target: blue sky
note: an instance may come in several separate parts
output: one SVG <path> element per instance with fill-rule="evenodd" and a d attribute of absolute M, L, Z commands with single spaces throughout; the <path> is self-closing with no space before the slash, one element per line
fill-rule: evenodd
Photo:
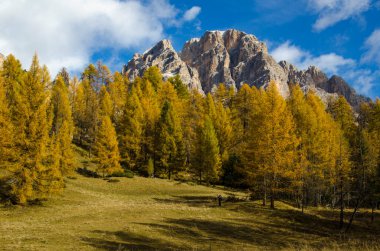
<path fill-rule="evenodd" d="M 6 55 L 13 52 L 21 61 L 26 69 L 32 56 L 37 51 L 42 63 L 47 64 L 53 76 L 64 65 L 72 72 L 80 72 L 88 63 L 102 60 L 113 70 L 118 70 L 130 59 L 134 52 L 142 52 L 163 38 L 170 38 L 176 50 L 181 50 L 183 43 L 193 37 L 200 37 L 206 30 L 224 30 L 232 28 L 241 30 L 254 35 L 265 42 L 276 60 L 287 60 L 304 70 L 310 64 L 316 65 L 329 75 L 336 74 L 343 76 L 357 91 L 373 98 L 380 96 L 380 0 L 286 0 L 282 1 L 268 0 L 264 1 L 254 0 L 224 1 L 207 0 L 184 1 L 176 0 L 145 0 L 141 1 L 131 0 L 35 0 L 31 3 L 21 0 L 0 0 L 0 52 Z"/>

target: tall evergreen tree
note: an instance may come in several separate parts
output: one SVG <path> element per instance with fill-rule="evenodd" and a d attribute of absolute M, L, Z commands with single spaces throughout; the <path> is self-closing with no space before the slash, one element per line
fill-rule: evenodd
<path fill-rule="evenodd" d="M 196 165 L 196 157 L 198 149 L 197 143 L 199 138 L 199 129 L 202 125 L 206 114 L 205 104 L 203 96 L 196 90 L 192 90 L 190 94 L 190 98 L 184 102 L 184 117 L 182 121 L 183 134 L 186 156 L 186 165 L 188 166 L 192 165 L 192 166 Z"/>
<path fill-rule="evenodd" d="M 99 128 L 96 135 L 96 139 L 94 149 L 95 154 L 98 165 L 97 171 L 101 173 L 105 178 L 105 175 L 109 175 L 116 172 L 121 172 L 123 171 L 120 165 L 120 156 L 119 152 L 117 139 L 116 132 L 109 116 L 105 115 L 101 117 L 100 124 Z"/>
<path fill-rule="evenodd" d="M 344 224 L 344 210 L 345 206 L 344 201 L 344 195 L 349 188 L 349 176 L 351 169 L 350 154 L 350 142 L 354 137 L 355 126 L 354 122 L 354 118 L 352 109 L 344 97 L 340 96 L 337 100 L 333 101 L 330 106 L 329 109 L 337 124 L 338 130 L 338 142 L 339 142 L 337 151 L 334 182 L 334 186 L 338 189 L 339 194 L 340 210 L 340 228 L 342 228 Z"/>
<path fill-rule="evenodd" d="M 55 82 L 52 92 L 51 105 L 52 103 L 53 115 L 52 132 L 55 136 L 56 142 L 58 148 L 59 154 L 58 154 L 60 170 L 61 170 L 62 174 L 68 174 L 73 171 L 74 167 L 73 162 L 73 153 L 71 145 L 74 131 L 74 127 L 71 108 L 70 104 L 68 88 L 62 77 L 59 75 Z"/>
<path fill-rule="evenodd" d="M 186 99 L 189 98 L 190 94 L 188 89 L 184 83 L 182 81 L 179 75 L 174 76 L 176 77 L 171 77 L 168 79 L 168 83 L 169 82 L 173 85 L 175 90 L 176 90 L 178 97 L 182 99 Z"/>
<path fill-rule="evenodd" d="M 76 92 L 75 101 L 73 104 L 73 114 L 75 126 L 74 142 L 79 145 L 89 150 L 89 153 L 91 153 L 95 139 L 96 132 L 98 123 L 98 114 L 99 104 L 96 92 L 88 80 L 83 80 L 79 85 Z"/>
<path fill-rule="evenodd" d="M 201 127 L 198 128 L 196 150 L 195 160 L 193 164 L 194 169 L 198 175 L 200 184 L 204 180 L 208 183 L 217 180 L 220 170 L 221 162 L 219 146 L 217 138 L 214 127 L 212 121 L 209 116 L 206 116 L 204 123 Z"/>
<path fill-rule="evenodd" d="M 154 164 L 155 166 L 157 159 L 155 155 L 157 149 L 156 140 L 157 130 L 156 126 L 160 115 L 160 109 L 157 94 L 152 85 L 150 81 L 145 81 L 142 91 L 144 94 L 140 99 L 144 114 L 143 134 L 142 141 L 142 149 L 144 164 L 152 157 Z"/>
<path fill-rule="evenodd" d="M 145 71 L 143 76 L 143 80 L 146 81 L 150 82 L 154 90 L 157 91 L 162 87 L 163 81 L 163 77 L 161 73 L 159 68 L 157 66 L 153 66 L 151 67 L 150 67 Z"/>
<path fill-rule="evenodd" d="M 116 72 L 113 77 L 113 80 L 108 86 L 109 93 L 112 101 L 113 106 L 112 109 L 112 115 L 111 120 L 115 123 L 116 129 L 117 132 L 120 133 L 119 128 L 123 115 L 123 110 L 128 98 L 128 89 L 129 83 L 127 77 L 122 76 L 120 73 Z"/>
<path fill-rule="evenodd" d="M 11 118 L 11 116 L 8 104 L 6 97 L 6 91 L 3 78 L 0 75 L 0 164 L 0 170 L 7 170 L 11 169 L 11 165 L 13 160 L 15 156 L 15 149 L 13 148 L 13 144 L 14 130 Z"/>
<path fill-rule="evenodd" d="M 259 111 L 253 114 L 248 146 L 250 147 L 245 152 L 246 165 L 250 173 L 261 176 L 263 183 L 263 204 L 265 204 L 267 190 L 269 190 L 271 202 L 271 208 L 274 208 L 275 196 L 280 187 L 280 183 L 284 178 L 288 178 L 292 170 L 291 169 L 295 159 L 296 148 L 299 142 L 296 137 L 293 118 L 286 105 L 285 100 L 281 97 L 275 83 L 271 82 L 265 92 L 262 91 L 261 106 Z"/>
<path fill-rule="evenodd" d="M 99 95 L 99 115 L 102 116 L 107 116 L 111 117 L 113 114 L 113 104 L 111 100 L 110 94 L 108 93 L 107 88 L 103 85 L 100 90 Z"/>
<path fill-rule="evenodd" d="M 255 96 L 254 92 L 255 90 L 251 88 L 246 84 L 243 84 L 233 100 L 233 110 L 234 118 L 236 121 L 240 121 L 242 138 L 244 138 L 249 130 L 250 126 L 250 120 L 252 112 L 253 111 L 251 110 L 255 108 L 254 101 L 254 96 Z"/>
<path fill-rule="evenodd" d="M 18 110 L 16 104 L 18 101 L 16 100 L 20 98 L 19 92 L 21 91 L 22 82 L 24 81 L 23 76 L 24 78 L 24 71 L 22 68 L 20 61 L 15 58 L 11 53 L 3 62 L 3 66 L 1 72 L 2 77 L 3 77 L 5 92 L 8 102 L 11 115 L 14 117 L 20 116 L 20 111 Z"/>
<path fill-rule="evenodd" d="M 125 105 L 121 121 L 120 128 L 120 133 L 119 137 L 122 162 L 125 163 L 128 168 L 132 169 L 136 169 L 139 162 L 141 162 L 142 155 L 141 151 L 141 147 L 143 134 L 143 125 L 144 113 L 138 96 L 135 90 L 133 86 L 128 96 L 128 101 Z"/>
<path fill-rule="evenodd" d="M 48 109 L 49 105 L 48 98 L 45 88 L 48 86 L 46 72 L 39 65 L 37 56 L 34 56 L 31 66 L 24 79 L 20 84 L 20 89 L 16 93 L 15 102 L 15 110 L 19 111 L 13 119 L 15 131 L 14 143 L 18 153 L 17 166 L 13 171 L 14 175 L 12 182 L 10 194 L 11 198 L 14 202 L 23 204 L 32 199 L 46 196 L 49 192 L 60 190 L 63 186 L 61 173 L 56 165 L 49 160 L 49 149 L 52 145 L 49 137 L 50 123 L 48 116 Z"/>
<path fill-rule="evenodd" d="M 179 170 L 184 164 L 184 149 L 182 139 L 183 141 L 181 126 L 178 116 L 175 109 L 169 101 L 165 101 L 161 110 L 161 114 L 157 126 L 157 156 L 158 166 L 162 168 L 167 174 L 169 180 L 172 174 Z"/>

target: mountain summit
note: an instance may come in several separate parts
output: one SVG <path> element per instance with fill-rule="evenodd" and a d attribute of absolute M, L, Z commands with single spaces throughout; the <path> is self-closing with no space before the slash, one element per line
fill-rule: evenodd
<path fill-rule="evenodd" d="M 151 66 L 158 66 L 162 72 L 165 78 L 179 74 L 185 84 L 202 92 L 207 93 L 211 91 L 220 83 L 224 83 L 228 86 L 239 89 L 246 82 L 249 86 L 264 87 L 272 80 L 276 82 L 281 94 L 286 98 L 289 94 L 289 84 L 296 83 L 300 85 L 304 91 L 313 90 L 325 101 L 331 97 L 343 95 L 352 106 L 356 107 L 362 102 L 369 99 L 357 94 L 340 76 L 333 76 L 329 78 L 315 66 L 311 66 L 306 70 L 299 70 L 293 65 L 285 61 L 277 63 L 269 53 L 265 43 L 259 40 L 253 35 L 231 29 L 226 31 L 207 31 L 200 39 L 194 38 L 186 42 L 181 52 L 177 53 L 171 44 L 169 40 L 163 40 L 141 55 L 137 54 L 123 67 L 123 71 L 131 80 L 143 74 L 144 70 Z"/>

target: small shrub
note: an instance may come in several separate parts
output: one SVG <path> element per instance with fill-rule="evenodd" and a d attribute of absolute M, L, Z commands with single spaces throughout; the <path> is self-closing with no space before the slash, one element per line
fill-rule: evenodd
<path fill-rule="evenodd" d="M 125 177 L 129 178 L 133 178 L 134 177 L 134 173 L 132 171 L 128 170 L 125 171 L 126 176 Z"/>
<path fill-rule="evenodd" d="M 26 203 L 28 203 L 28 205 L 33 206 L 43 206 L 43 202 L 47 201 L 47 199 L 45 198 L 38 198 L 36 199 L 30 200 Z"/>
<path fill-rule="evenodd" d="M 152 158 L 150 158 L 147 165 L 147 171 L 148 177 L 152 177 L 154 173 L 154 167 Z"/>
<path fill-rule="evenodd" d="M 111 177 L 123 177 L 132 178 L 134 177 L 134 173 L 132 171 L 128 170 L 124 170 L 124 172 L 115 172 L 108 176 Z"/>
<path fill-rule="evenodd" d="M 126 176 L 125 172 L 115 172 L 110 175 L 108 176 L 111 177 L 126 177 Z"/>
<path fill-rule="evenodd" d="M 116 179 L 110 179 L 106 182 L 112 183 L 116 183 L 121 181 L 117 179 Z"/>
<path fill-rule="evenodd" d="M 96 173 L 96 172 L 89 170 L 85 168 L 77 168 L 76 172 L 77 171 L 80 174 L 86 177 L 100 178 L 101 176 Z"/>

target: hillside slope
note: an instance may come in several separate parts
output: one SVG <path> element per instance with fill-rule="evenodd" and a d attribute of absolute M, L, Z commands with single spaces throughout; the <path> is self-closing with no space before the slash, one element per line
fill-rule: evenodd
<path fill-rule="evenodd" d="M 380 243 L 374 239 L 380 232 L 379 220 L 376 225 L 368 226 L 368 216 L 359 215 L 360 223 L 356 222 L 352 232 L 342 240 L 337 230 L 337 221 L 338 212 L 323 210 L 307 210 L 305 216 L 292 207 L 279 202 L 277 211 L 262 207 L 259 202 L 237 201 L 224 202 L 222 207 L 218 207 L 215 199 L 218 194 L 222 194 L 225 198 L 234 194 L 237 198 L 246 199 L 246 194 L 242 192 L 233 192 L 227 190 L 158 179 L 136 178 L 130 179 L 122 177 L 118 183 L 110 183 L 105 180 L 77 176 L 77 179 L 67 179 L 65 192 L 61 195 L 51 199 L 40 206 L 0 208 L 0 250 L 154 250 L 158 249 L 173 250 L 245 250 L 268 249 L 272 250 L 309 248 L 376 249 L 380 247 Z"/>

